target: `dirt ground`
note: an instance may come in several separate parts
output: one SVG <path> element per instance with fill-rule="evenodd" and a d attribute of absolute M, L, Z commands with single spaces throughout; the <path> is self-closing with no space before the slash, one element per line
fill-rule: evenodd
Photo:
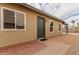
<path fill-rule="evenodd" d="M 64 43 L 68 45 L 70 45 L 70 47 L 66 52 L 65 54 L 68 55 L 79 55 L 79 33 L 68 33 L 70 34 L 65 34 L 65 35 L 53 38 L 53 40 Z"/>

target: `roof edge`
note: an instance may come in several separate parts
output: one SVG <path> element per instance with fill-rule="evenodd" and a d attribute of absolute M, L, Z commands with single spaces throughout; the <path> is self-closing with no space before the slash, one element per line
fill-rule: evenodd
<path fill-rule="evenodd" d="M 31 9 L 35 11 L 45 15 L 52 18 L 62 22 L 64 23 L 66 22 L 62 20 L 57 17 L 51 15 L 45 12 L 34 7 L 26 3 L 17 3 L 23 6 Z"/>

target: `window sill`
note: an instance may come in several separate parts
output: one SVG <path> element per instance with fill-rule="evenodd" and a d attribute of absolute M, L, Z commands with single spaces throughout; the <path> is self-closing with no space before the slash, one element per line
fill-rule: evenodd
<path fill-rule="evenodd" d="M 25 29 L 1 29 L 1 31 L 3 31 L 14 32 L 19 31 L 17 32 L 21 31 L 22 32 L 27 30 Z"/>

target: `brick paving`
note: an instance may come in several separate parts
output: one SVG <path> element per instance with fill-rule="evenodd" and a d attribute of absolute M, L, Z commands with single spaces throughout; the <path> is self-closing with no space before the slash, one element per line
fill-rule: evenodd
<path fill-rule="evenodd" d="M 9 46 L 1 48 L 0 49 L 0 54 L 3 55 L 29 55 L 37 52 L 46 47 L 47 46 L 37 41 L 29 41 L 31 42 L 26 42 L 22 43 Z"/>

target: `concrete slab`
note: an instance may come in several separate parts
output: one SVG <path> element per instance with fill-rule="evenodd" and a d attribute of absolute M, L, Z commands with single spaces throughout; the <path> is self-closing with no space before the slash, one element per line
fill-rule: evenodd
<path fill-rule="evenodd" d="M 48 40 L 50 41 L 44 42 L 42 43 L 46 43 L 48 46 L 46 48 L 42 49 L 38 52 L 33 55 L 61 55 L 65 54 L 70 47 L 69 45 L 59 42 L 55 41 Z"/>

